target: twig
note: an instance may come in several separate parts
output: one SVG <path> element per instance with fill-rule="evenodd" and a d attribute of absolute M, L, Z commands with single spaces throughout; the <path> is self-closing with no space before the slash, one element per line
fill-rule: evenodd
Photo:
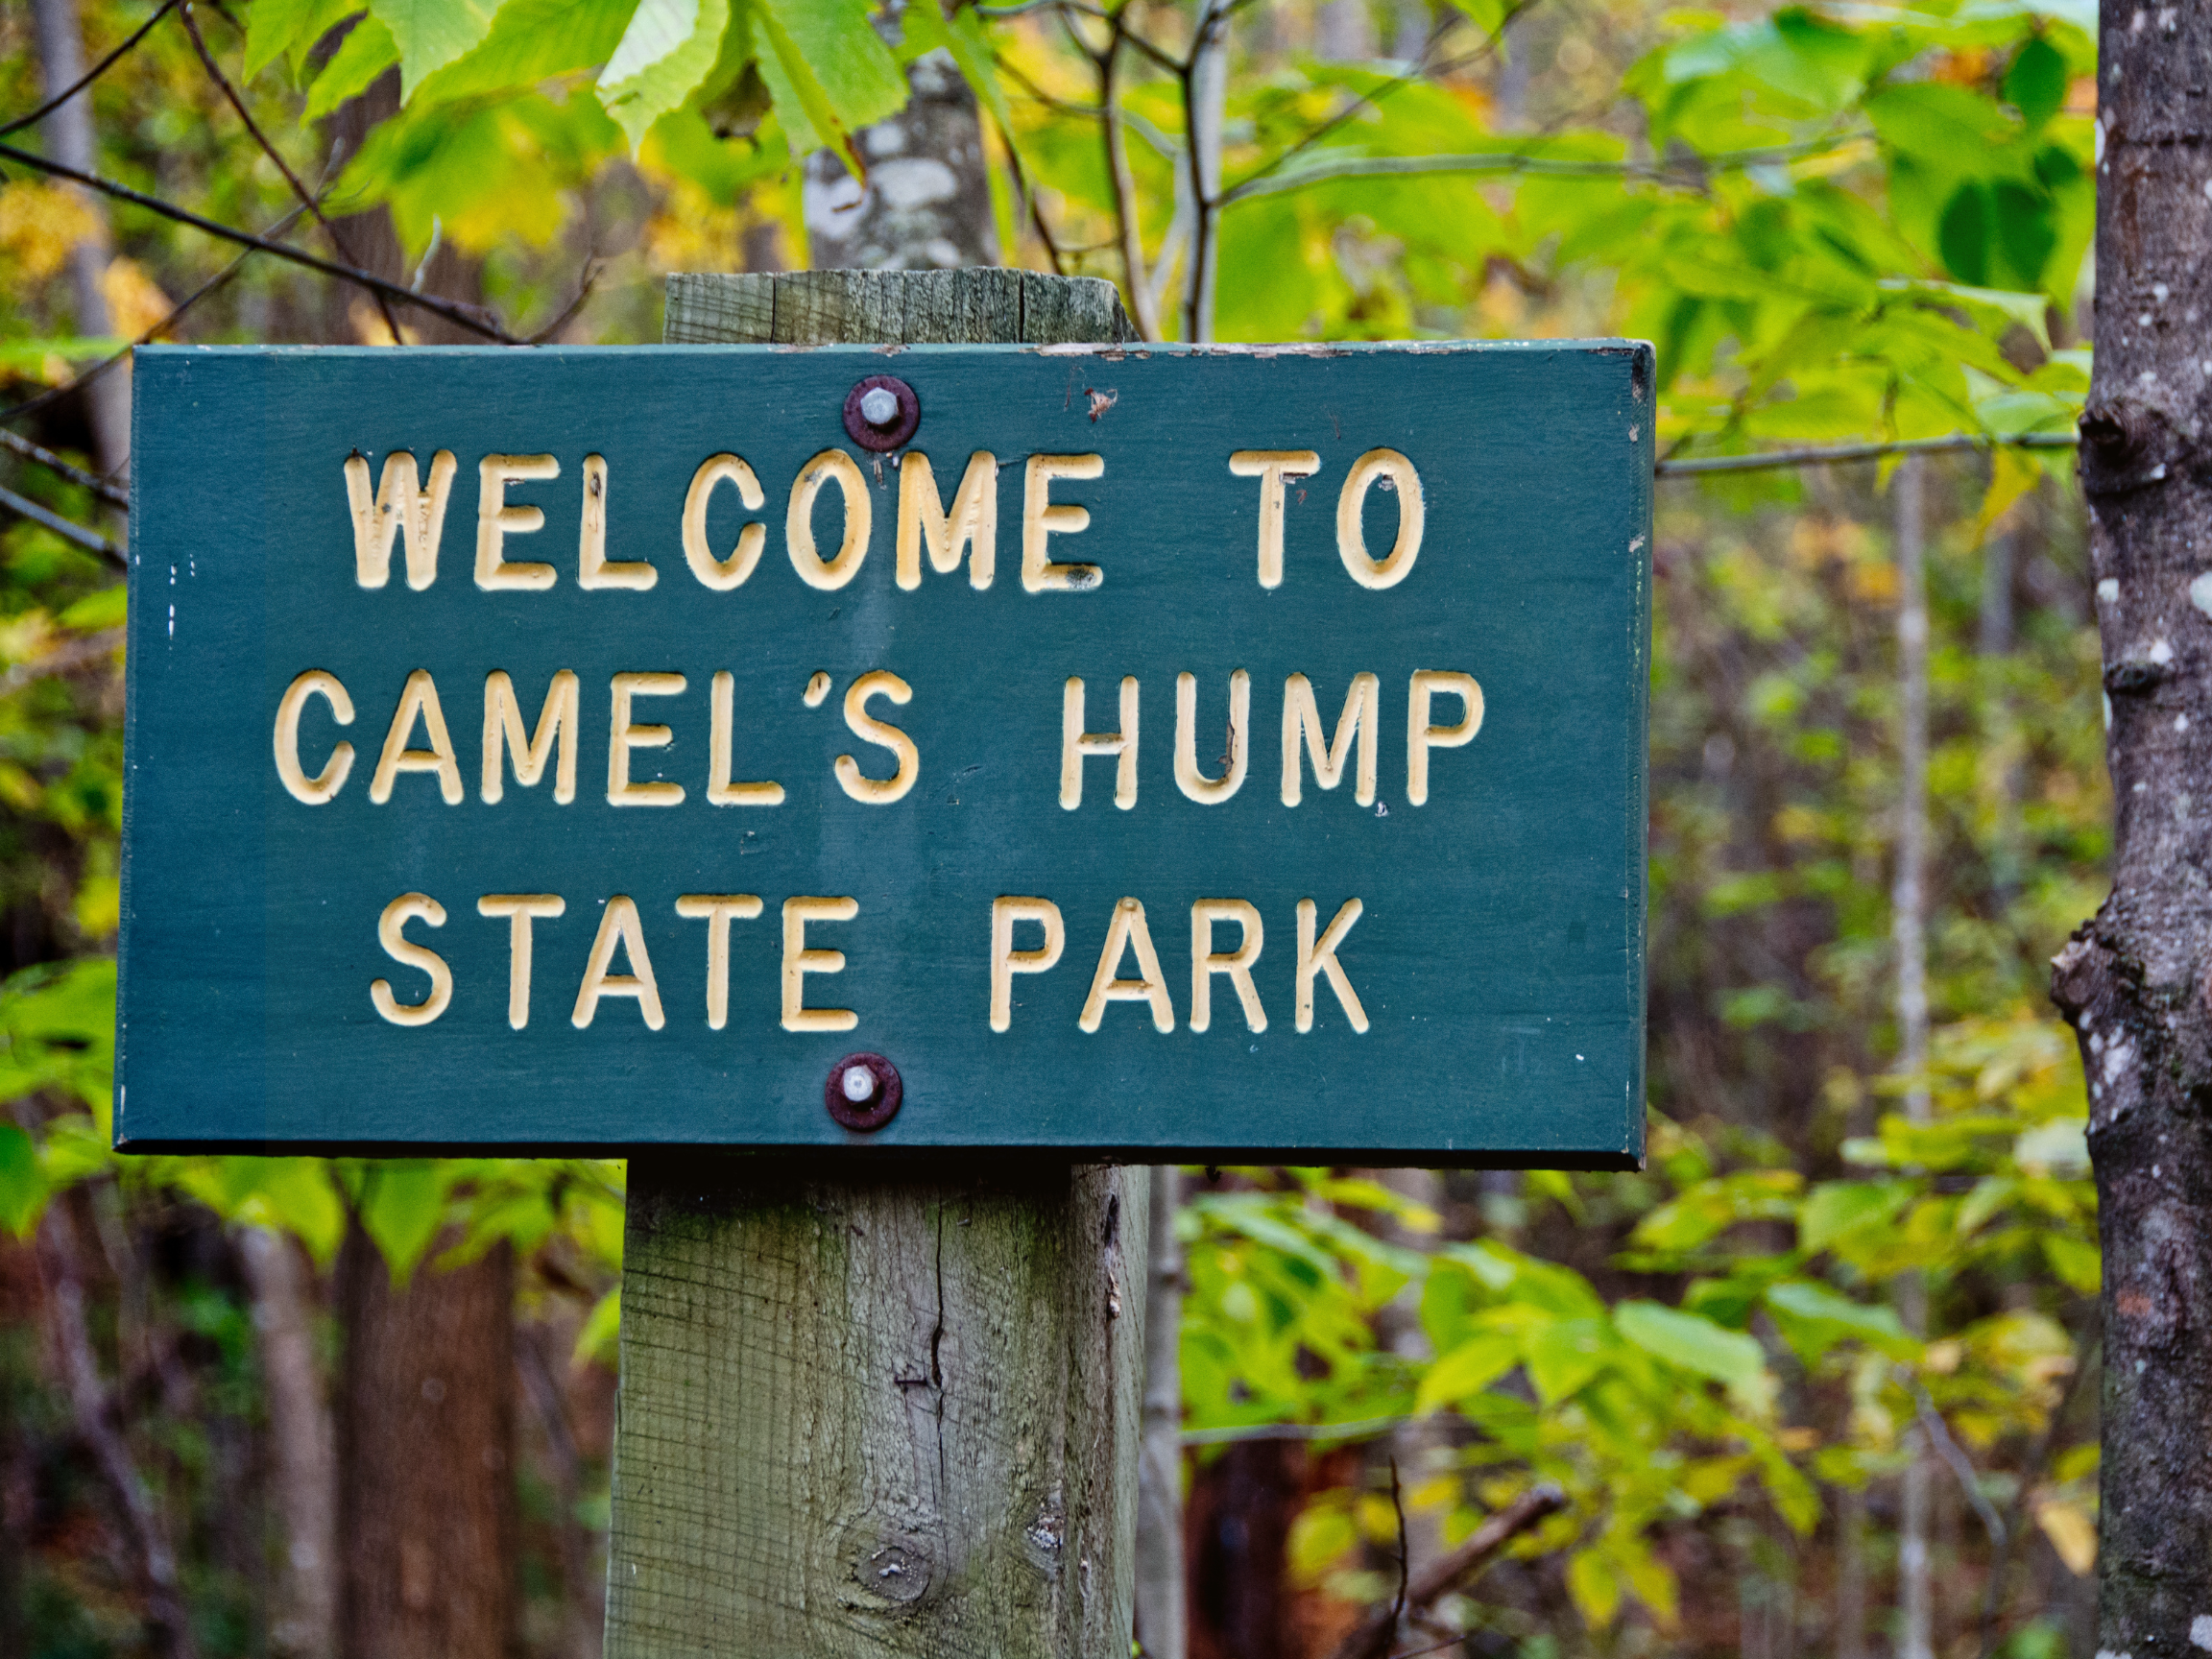
<path fill-rule="evenodd" d="M 1337 112 L 1240 180 L 1221 197 L 1224 204 L 1261 179 L 1278 171 L 1285 163 L 1349 121 L 1357 113 L 1431 73 L 1430 60 L 1456 20 L 1456 13 L 1448 11 L 1435 25 L 1413 66 L 1370 92 L 1358 96 Z M 1465 66 L 1495 50 L 1511 25 L 1541 0 L 1520 0 L 1475 50 L 1455 60 L 1455 66 Z"/>
<path fill-rule="evenodd" d="M 15 663 L 0 674 L 0 700 L 11 696 L 39 680 L 60 677 L 93 665 L 125 644 L 125 629 L 117 627 L 69 640 L 36 661 Z"/>
<path fill-rule="evenodd" d="M 15 421 L 75 393 L 128 360 L 133 347 L 149 344 L 172 329 L 189 308 L 229 281 L 256 251 L 250 248 L 177 304 L 131 344 L 62 384 L 0 412 L 0 422 Z M 306 211 L 297 206 L 270 228 L 270 234 L 281 234 Z"/>
<path fill-rule="evenodd" d="M 1664 477 L 1839 464 L 1894 455 L 2002 448 L 2066 449 L 2078 447 L 2079 438 L 2075 433 L 2025 433 L 2021 434 L 1957 434 L 1939 438 L 1888 441 L 1768 451 L 1743 455 L 1662 460 L 1655 465 L 1655 474 Z"/>
<path fill-rule="evenodd" d="M 1184 1446 L 1200 1446 L 1267 1440 L 1310 1441 L 1368 1438 L 1383 1433 L 1413 1420 L 1403 1415 L 1331 1423 L 1310 1424 L 1266 1424 L 1184 1431 L 1181 1437 Z"/>
<path fill-rule="evenodd" d="M 5 137 L 39 122 L 89 85 L 131 50 L 180 1 L 163 0 L 163 4 L 134 32 L 69 86 L 34 110 L 0 127 L 0 137 Z"/>
<path fill-rule="evenodd" d="M 272 160 L 304 207 L 325 232 L 340 259 L 356 265 L 355 255 L 281 154 L 260 129 L 235 87 L 223 72 L 206 44 L 192 11 L 191 0 L 183 0 L 181 19 L 200 60 L 262 152 Z M 394 346 L 405 343 L 386 299 L 380 293 L 374 298 Z"/>
<path fill-rule="evenodd" d="M 0 156 L 52 177 L 63 178 L 229 242 L 271 254 L 407 304 L 422 308 L 482 337 L 507 346 L 523 343 L 497 324 L 474 314 L 475 308 L 419 294 L 366 271 L 326 260 L 306 252 L 238 229 L 109 180 L 64 165 L 7 144 L 0 144 Z"/>
<path fill-rule="evenodd" d="M 1988 1535 L 1993 1551 L 2003 1548 L 2008 1536 L 2005 1522 L 1981 1488 L 1976 1469 L 1948 1431 L 1948 1426 L 1918 1381 L 1900 1373 L 1914 1399 L 1917 1419 L 1965 1494 Z"/>
<path fill-rule="evenodd" d="M 105 556 L 122 567 L 128 568 L 128 560 L 123 550 L 106 538 L 52 512 L 38 503 L 4 488 L 0 488 L 0 509 L 40 525 L 85 550 Z"/>
<path fill-rule="evenodd" d="M 1398 1584 L 1389 1625 L 1392 1641 L 1403 1626 L 1407 1608 L 1409 1551 L 1407 1520 L 1398 1460 L 1393 1455 L 1389 1460 L 1391 1500 L 1395 1518 L 1399 1566 Z"/>
<path fill-rule="evenodd" d="M 1092 58 L 1097 74 L 1102 132 L 1129 305 L 1142 339 L 1158 342 L 1162 337 L 1145 270 L 1138 193 L 1127 153 L 1126 132 L 1118 103 L 1118 62 L 1121 44 L 1125 36 L 1120 9 L 1109 16 L 1111 32 L 1104 49 Z"/>
<path fill-rule="evenodd" d="M 544 326 L 527 337 L 527 344 L 534 346 L 543 344 L 568 324 L 591 297 L 598 276 L 604 269 L 595 254 L 586 261 L 579 282 L 578 291 L 567 306 Z"/>
<path fill-rule="evenodd" d="M 12 432 L 0 428 L 0 445 L 28 460 L 32 461 L 90 491 L 101 499 L 121 508 L 129 509 L 128 493 L 38 445 Z"/>
<path fill-rule="evenodd" d="M 88 1450 L 118 1508 L 145 1587 L 147 1616 L 168 1659 L 192 1659 L 195 1650 L 188 1615 L 179 1592 L 176 1561 L 160 1515 L 111 1416 L 113 1402 L 101 1377 L 84 1317 L 84 1297 L 77 1263 L 76 1229 L 64 1204 L 51 1206 L 42 1233 L 47 1248 L 40 1254 L 49 1276 L 56 1343 L 77 1433 Z"/>
<path fill-rule="evenodd" d="M 1029 182 L 1013 133 L 1000 126 L 999 131 L 1005 147 L 1016 188 L 1028 208 L 1030 216 L 1046 252 L 1054 276 L 1068 275 L 1062 252 L 1045 215 L 1042 202 Z"/>
<path fill-rule="evenodd" d="M 1398 1614 L 1407 1613 L 1416 1617 L 1470 1579 L 1510 1541 L 1567 1504 L 1565 1495 L 1558 1486 L 1548 1482 L 1536 1485 L 1484 1522 L 1463 1544 L 1430 1565 L 1406 1587 L 1403 1606 L 1396 1602 L 1376 1604 L 1336 1647 L 1332 1659 L 1383 1659 L 1395 1638 Z"/>

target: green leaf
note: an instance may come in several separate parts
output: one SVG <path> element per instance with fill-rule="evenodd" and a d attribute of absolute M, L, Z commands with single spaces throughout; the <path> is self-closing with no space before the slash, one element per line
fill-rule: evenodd
<path fill-rule="evenodd" d="M 485 38 L 493 22 L 493 7 L 484 0 L 370 0 L 370 12 L 389 29 L 398 49 L 402 84 L 402 104 L 412 97 L 417 86 L 432 73 L 462 57 Z"/>
<path fill-rule="evenodd" d="M 1822 1250 L 1857 1229 L 1887 1221 L 1911 1198 L 1911 1189 L 1903 1183 L 1839 1182 L 1815 1186 L 1801 1207 L 1798 1218 L 1799 1247 L 1812 1254 Z"/>
<path fill-rule="evenodd" d="M 249 81 L 279 56 L 287 57 L 295 74 L 305 55 L 338 22 L 361 10 L 366 0 L 254 0 L 247 21 L 244 77 Z"/>
<path fill-rule="evenodd" d="M 12 1124 L 0 1123 L 0 1224 L 18 1238 L 27 1238 L 43 1211 L 48 1191 L 30 1135 Z"/>
<path fill-rule="evenodd" d="M 1586 1625 L 1595 1630 L 1601 1630 L 1610 1624 L 1619 1607 L 1621 1597 L 1621 1582 L 1594 1547 L 1578 1551 L 1568 1562 L 1567 1580 L 1571 1596 Z"/>
<path fill-rule="evenodd" d="M 896 113 L 908 100 L 907 83 L 893 55 L 876 32 L 865 0 L 757 0 L 752 9 L 758 63 L 795 154 L 831 145 L 846 152 L 848 163 L 859 172 L 863 164 L 850 147 L 850 133 Z"/>
<path fill-rule="evenodd" d="M 1508 1333 L 1482 1330 L 1436 1359 L 1422 1379 L 1415 1398 L 1414 1412 L 1419 1415 L 1477 1394 L 1520 1362 L 1520 1342 Z"/>
<path fill-rule="evenodd" d="M 637 0 L 509 0 L 499 10 L 483 43 L 426 80 L 419 91 L 419 99 L 435 102 L 537 85 L 547 79 L 607 62 L 623 37 Z"/>
<path fill-rule="evenodd" d="M 1946 268 L 1962 282 L 1977 286 L 1986 285 L 1989 274 L 1990 210 L 1987 191 L 1978 182 L 1960 185 L 1943 208 L 1937 231 L 1938 252 Z"/>
<path fill-rule="evenodd" d="M 1587 1318 L 1557 1321 L 1536 1331 L 1526 1345 L 1528 1374 L 1543 1403 L 1551 1407 L 1580 1391 L 1604 1368 L 1606 1335 L 1602 1319 Z"/>
<path fill-rule="evenodd" d="M 1910 1358 L 1918 1346 L 1905 1332 L 1892 1307 L 1863 1305 L 1818 1283 L 1791 1279 L 1770 1286 L 1764 1297 L 1786 1340 L 1808 1362 L 1841 1341 L 1857 1339 L 1895 1358 Z"/>
<path fill-rule="evenodd" d="M 404 1285 L 438 1233 L 445 1216 L 445 1174 L 437 1164 L 425 1161 L 393 1162 L 377 1165 L 366 1188 L 361 1208 L 362 1224 L 382 1254 L 395 1286 Z"/>
<path fill-rule="evenodd" d="M 598 94 L 607 110 L 628 138 L 633 156 L 656 121 L 678 108 L 703 84 L 713 69 L 730 18 L 729 0 L 692 0 L 690 32 L 671 46 L 666 43 L 667 33 L 677 25 L 683 0 L 643 0 L 598 81 Z"/>
<path fill-rule="evenodd" d="M 617 1363 L 621 1289 L 618 1284 L 599 1299 L 580 1330 L 573 1352 L 576 1362 L 595 1361 L 613 1369 Z"/>
<path fill-rule="evenodd" d="M 374 17 L 366 17 L 350 31 L 311 86 L 302 118 L 316 121 L 365 89 L 398 59 L 398 49 L 389 29 Z"/>
<path fill-rule="evenodd" d="M 2003 80 L 2004 97 L 2019 110 L 2030 132 L 2039 129 L 2064 106 L 2070 77 L 2064 56 L 2043 36 L 2037 36 L 2027 42 L 2016 54 Z"/>
<path fill-rule="evenodd" d="M 2051 198 L 2040 190 L 2013 180 L 1998 180 L 1989 191 L 1995 214 L 1996 245 L 2004 255 L 2013 280 L 2010 286 L 2026 290 L 2039 289 L 2045 268 L 2058 242 L 2057 207 Z"/>
<path fill-rule="evenodd" d="M 2085 1294 L 2095 1293 L 2101 1288 L 2102 1267 L 2100 1251 L 2096 1244 L 2047 1233 L 2039 1238 L 2043 1252 L 2053 1270 L 2069 1287 Z"/>
<path fill-rule="evenodd" d="M 91 633 L 120 625 L 125 621 L 127 613 L 127 584 L 119 584 L 79 599 L 62 612 L 59 619 L 62 626 L 82 633 Z"/>
<path fill-rule="evenodd" d="M 1756 1338 L 1744 1333 L 1731 1331 L 1698 1315 L 1647 1301 L 1628 1301 L 1615 1309 L 1615 1325 L 1628 1341 L 1665 1362 L 1721 1382 L 1740 1401 L 1762 1407 L 1770 1401 L 1775 1385 L 1767 1371 L 1764 1352 Z"/>

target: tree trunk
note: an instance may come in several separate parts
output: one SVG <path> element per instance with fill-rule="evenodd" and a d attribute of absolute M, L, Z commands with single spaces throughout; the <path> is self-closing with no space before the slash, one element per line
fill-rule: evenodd
<path fill-rule="evenodd" d="M 2106 753 L 2116 805 L 2112 894 L 2056 959 L 2055 998 L 2077 1031 L 2089 1088 L 2089 1141 L 2100 1200 L 2104 1341 L 2099 1649 L 2144 1659 L 2183 1659 L 2212 1639 L 2212 815 L 2203 797 L 2212 768 L 2212 469 L 2206 468 L 2203 318 L 2212 315 L 2212 229 L 2204 198 L 2204 158 L 2212 139 L 2212 8 L 2104 5 L 2101 29 L 2096 354 L 2080 455 L 2109 710 Z"/>
<path fill-rule="evenodd" d="M 114 326 L 102 284 L 108 263 L 105 201 L 81 186 L 63 185 L 78 196 L 101 228 L 72 245 L 68 257 L 77 330 L 82 337 L 106 337 Z M 82 77 L 85 69 L 82 30 L 76 0 L 31 0 L 38 47 L 43 96 L 50 100 Z M 103 470 L 121 476 L 128 469 L 130 443 L 130 386 L 127 374 L 112 372 L 94 380 L 84 394 Z M 45 154 L 53 160 L 84 172 L 97 172 L 91 111 L 92 91 L 89 87 L 51 113 L 42 124 Z"/>
<path fill-rule="evenodd" d="M 1913 1122 L 1927 1122 L 1932 1102 L 1924 1076 L 1929 1034 L 1925 934 L 1926 911 L 1929 627 L 1924 574 L 1924 464 L 1919 456 L 1907 456 L 1893 476 L 1894 555 L 1898 578 L 1899 803 L 1892 900 L 1898 1068 L 1906 1076 L 1905 1114 Z M 1929 1547 L 1933 1455 L 1925 1431 L 1914 1424 L 1904 1435 L 1909 1458 L 1904 1474 L 1898 1568 L 1901 1609 L 1900 1659 L 1933 1659 L 1933 1593 Z M 1899 1311 L 1908 1330 L 1926 1334 L 1926 1287 L 1917 1272 L 1908 1272 L 1898 1284 Z"/>
<path fill-rule="evenodd" d="M 814 152 L 805 164 L 804 209 L 814 269 L 925 270 L 996 265 L 998 257 L 975 94 L 947 54 L 938 50 L 916 60 L 907 74 L 913 100 L 897 115 L 856 134 L 856 145 L 869 169 L 865 184 L 854 179 L 843 160 L 830 149 Z"/>
<path fill-rule="evenodd" d="M 274 1495 L 282 1552 L 270 1634 L 272 1651 L 285 1659 L 331 1659 L 336 1651 L 339 1567 L 336 1526 L 338 1479 L 334 1430 L 315 1355 L 313 1271 L 295 1240 L 267 1228 L 248 1227 L 238 1238 L 238 1249 L 250 1288 L 270 1428 Z"/>
<path fill-rule="evenodd" d="M 518 1526 L 512 1465 L 516 1374 L 513 1348 L 514 1258 L 504 1242 L 470 1264 L 442 1271 L 435 1258 L 453 1238 L 443 1238 L 401 1288 L 394 1286 L 376 1248 L 356 1226 L 342 1248 L 336 1279 L 347 1341 L 339 1409 L 340 1538 L 344 1560 L 339 1648 L 345 1659 L 501 1659 L 516 1648 L 517 1604 L 514 1569 Z"/>
<path fill-rule="evenodd" d="M 1182 1179 L 1179 1167 L 1164 1166 L 1151 1168 L 1142 1441 L 1140 1455 L 1136 1577 L 1136 1634 L 1146 1659 L 1184 1659 L 1187 1644 L 1183 1527 L 1182 1393 L 1180 1383 L 1179 1342 L 1185 1276 L 1184 1256 L 1175 1229 Z"/>

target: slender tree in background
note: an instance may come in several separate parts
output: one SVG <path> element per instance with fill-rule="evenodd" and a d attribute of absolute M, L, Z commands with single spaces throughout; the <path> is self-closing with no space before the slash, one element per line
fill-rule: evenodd
<path fill-rule="evenodd" d="M 1928 665 L 1929 627 L 1925 575 L 1924 460 L 1910 455 L 1898 467 L 1891 483 L 1898 597 L 1897 635 L 1899 733 L 1899 794 L 1892 905 L 1899 1070 L 1905 1075 L 1906 1117 L 1922 1125 L 1931 1118 L 1931 1094 L 1925 1076 L 1929 1036 L 1926 924 L 1927 907 L 1929 693 Z M 1933 1659 L 1934 1610 L 1929 1528 L 1936 1465 L 1925 1429 L 1915 1424 L 1905 1435 L 1909 1460 L 1904 1471 L 1899 1546 L 1900 1659 Z M 1900 1311 L 1908 1330 L 1923 1334 L 1927 1328 L 1926 1289 L 1917 1269 L 1908 1271 L 1899 1284 Z"/>
<path fill-rule="evenodd" d="M 333 1424 L 321 1379 L 313 1326 L 317 1306 L 313 1268 L 296 1238 L 263 1226 L 242 1229 L 237 1247 L 250 1289 L 270 1426 L 274 1500 L 280 1516 L 279 1573 L 270 1628 L 272 1648 L 282 1659 L 331 1659 L 335 1656 L 341 1560 L 337 1545 L 338 1472 Z"/>
<path fill-rule="evenodd" d="M 78 334 L 94 339 L 108 336 L 113 327 L 104 286 L 109 259 L 104 203 L 87 190 L 79 192 L 94 229 L 75 240 L 67 255 Z M 32 0 L 43 88 L 50 100 L 81 79 L 84 70 L 83 32 L 76 0 Z M 118 476 L 128 468 L 130 445 L 130 390 L 127 376 L 109 373 L 87 389 L 87 400 L 102 468 Z M 93 171 L 95 156 L 90 99 L 80 95 L 55 110 L 43 127 L 47 154 L 55 160 L 81 171 Z"/>
<path fill-rule="evenodd" d="M 2106 0 L 2101 26 L 2095 368 L 2080 429 L 2116 815 L 2111 896 L 2056 958 L 2055 996 L 2078 1034 L 2085 1074 L 2103 1249 L 2104 1385 L 2099 1649 L 2176 1659 L 2212 1645 L 2212 458 L 2204 340 L 2212 306 L 2212 214 L 2203 164 L 2212 137 L 2212 10 L 2198 4 L 2156 9 Z"/>

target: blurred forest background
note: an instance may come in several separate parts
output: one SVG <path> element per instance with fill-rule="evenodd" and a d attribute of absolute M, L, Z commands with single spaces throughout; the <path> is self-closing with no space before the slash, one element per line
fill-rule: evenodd
<path fill-rule="evenodd" d="M 1639 0 L 1041 0 L 874 18 L 859 0 L 28 0 L 0 9 L 0 1652 L 36 1656 L 598 1653 L 624 1179 L 619 1164 L 112 1157 L 108 1142 L 122 779 L 122 574 L 131 342 L 656 341 L 664 273 L 850 263 L 837 212 L 858 188 L 928 204 L 948 176 L 998 262 L 1114 278 L 1146 337 L 1242 341 L 1629 334 L 1658 343 L 1660 440 L 1651 731 L 1649 1166 L 1636 1175 L 1228 1168 L 1181 1176 L 1189 1652 L 1213 1659 L 1330 1655 L 1365 1608 L 1539 1480 L 1558 1483 L 1566 1506 L 1422 1609 L 1413 1652 L 2049 1659 L 2094 1646 L 2099 1265 L 2079 1062 L 2047 999 L 2047 959 L 2102 898 L 2109 812 L 2081 515 L 2067 447 L 2086 386 L 2096 21 L 2081 0 L 1857 0 L 1667 10 Z M 918 157 L 883 141 L 911 84 L 969 138 Z M 85 93 L 35 124 L 20 120 L 121 48 Z M 303 265 L 286 248 L 381 278 L 380 291 Z"/>

